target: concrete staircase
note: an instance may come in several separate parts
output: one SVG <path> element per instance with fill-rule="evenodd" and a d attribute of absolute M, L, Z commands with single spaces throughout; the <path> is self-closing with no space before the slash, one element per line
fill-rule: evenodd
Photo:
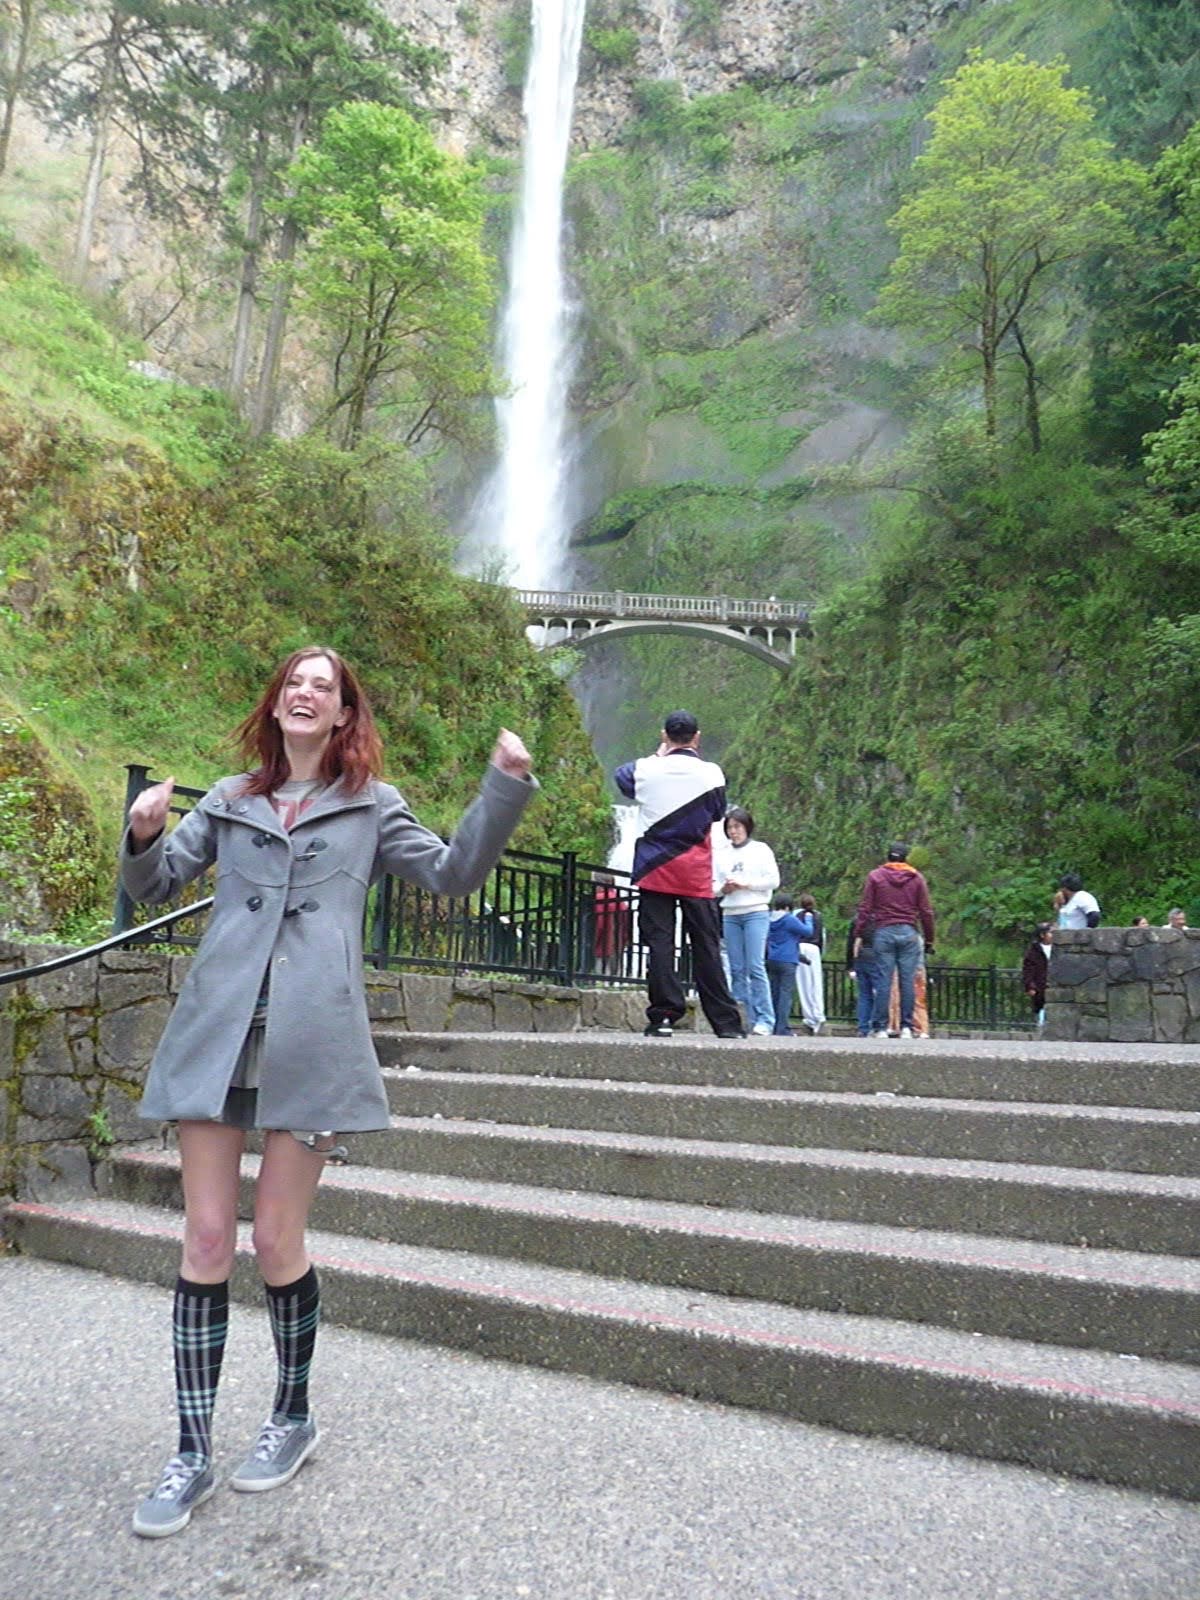
<path fill-rule="evenodd" d="M 329 1169 L 314 1206 L 312 1244 L 332 1321 L 969 1453 L 1200 1499 L 1200 1079 L 1195 1052 L 1179 1047 L 827 1040 L 723 1042 L 703 1037 L 379 1033 L 393 1115 L 389 1131 L 352 1138 L 353 1166 Z M 100 1197 L 68 1204 L 13 1204 L 6 1231 L 27 1252 L 169 1285 L 177 1272 L 179 1180 L 173 1153 L 120 1153 L 103 1169 Z M 234 1292 L 257 1300 L 260 1288 L 244 1249 Z M 249 1215 L 256 1158 L 246 1158 L 244 1204 Z"/>

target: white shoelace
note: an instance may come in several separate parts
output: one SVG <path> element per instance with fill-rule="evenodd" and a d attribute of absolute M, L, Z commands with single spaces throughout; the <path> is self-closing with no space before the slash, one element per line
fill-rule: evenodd
<path fill-rule="evenodd" d="M 203 1468 L 190 1464 L 178 1456 L 169 1461 L 163 1472 L 162 1477 L 154 1493 L 153 1499 L 175 1498 Z"/>
<path fill-rule="evenodd" d="M 254 1451 L 254 1459 L 264 1462 L 271 1462 L 293 1430 L 294 1424 L 278 1424 L 268 1421 L 263 1426 Z"/>

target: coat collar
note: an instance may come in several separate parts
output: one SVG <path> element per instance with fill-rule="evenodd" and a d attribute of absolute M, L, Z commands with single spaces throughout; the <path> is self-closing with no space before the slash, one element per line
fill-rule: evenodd
<path fill-rule="evenodd" d="M 207 801 L 207 808 L 220 816 L 252 826 L 281 838 L 289 836 L 267 796 L 239 794 L 238 789 L 244 778 L 223 786 Z M 354 794 L 347 793 L 340 780 L 320 794 L 297 821 L 292 830 L 318 819 L 346 810 L 371 806 L 375 804 L 374 784 L 370 781 Z"/>

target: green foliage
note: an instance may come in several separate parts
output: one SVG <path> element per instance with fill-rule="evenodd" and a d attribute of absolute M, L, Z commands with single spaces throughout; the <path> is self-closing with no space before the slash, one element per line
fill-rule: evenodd
<path fill-rule="evenodd" d="M 89 425 L 105 436 L 131 441 L 166 458 L 184 474 L 205 481 L 228 466 L 242 450 L 244 432 L 227 400 L 213 391 L 145 377 L 130 364 L 145 354 L 135 342 L 115 335 L 80 293 L 67 287 L 8 234 L 0 230 L 0 324 L 20 333 L 0 350 L 0 379 L 20 394 L 35 371 L 41 396 L 51 395 L 62 408 L 78 407 L 83 396 L 96 404 L 84 409 Z"/>
<path fill-rule="evenodd" d="M 481 245 L 483 198 L 479 172 L 438 148 L 428 131 L 399 108 L 363 102 L 343 106 L 327 116 L 318 143 L 301 152 L 289 175 L 289 211 L 305 230 L 306 244 L 293 276 L 298 302 L 328 327 L 338 353 L 325 421 L 350 450 L 359 444 L 371 414 L 387 406 L 388 431 L 415 445 L 432 432 L 462 438 L 471 432 L 472 404 L 492 391 L 488 316 L 492 300 L 492 266 Z"/>
<path fill-rule="evenodd" d="M 1200 12 L 1190 0 L 1111 0 L 1110 13 L 1099 28 L 1095 82 L 1105 87 L 1105 121 L 1118 145 L 1139 159 L 1153 158 L 1165 145 L 1177 141 L 1200 116 Z"/>
<path fill-rule="evenodd" d="M 639 35 L 633 27 L 585 27 L 584 43 L 594 60 L 604 69 L 623 70 L 634 63 L 639 49 Z"/>
<path fill-rule="evenodd" d="M 93 1161 L 101 1160 L 116 1142 L 116 1136 L 106 1107 L 99 1106 L 90 1113 L 86 1120 L 88 1135 L 88 1151 Z"/>
<path fill-rule="evenodd" d="M 1200 866 L 1188 819 L 1200 797 L 1200 765 L 1192 732 L 1199 709 L 1195 617 L 1181 615 L 1198 585 L 1181 586 L 1178 568 L 1139 557 L 1117 525 L 1134 492 L 1127 476 L 1082 461 L 1074 434 L 1056 426 L 1039 456 L 1020 449 L 1003 452 L 991 474 L 963 436 L 925 452 L 926 511 L 906 514 L 860 581 L 835 592 L 820 612 L 805 663 L 730 752 L 757 813 L 804 844 L 806 865 L 828 902 L 848 911 L 864 871 L 892 835 L 906 836 L 927 850 L 931 889 L 946 931 L 945 950 L 1012 959 L 1065 869 L 1080 870 L 1113 923 L 1148 909 L 1153 919 L 1200 888 Z"/>
<path fill-rule="evenodd" d="M 1189 368 L 1172 393 L 1172 414 L 1162 428 L 1146 437 L 1147 480 L 1151 491 L 1126 525 L 1135 542 L 1158 560 L 1177 566 L 1187 580 L 1200 577 L 1200 345 L 1191 345 L 1180 352 Z"/>
<path fill-rule="evenodd" d="M 426 471 L 413 451 L 367 440 L 350 452 L 317 435 L 228 454 L 222 407 L 166 408 L 153 418 L 156 451 L 139 444 L 145 389 L 121 383 L 122 363 L 103 364 L 85 321 L 85 367 L 76 330 L 71 364 L 52 374 L 45 363 L 47 315 L 17 362 L 11 346 L 6 356 L 32 391 L 57 395 L 53 419 L 0 389 L 0 693 L 0 919 L 27 933 L 50 929 L 85 938 L 112 898 L 112 867 L 126 761 L 141 761 L 200 788 L 231 767 L 229 732 L 253 702 L 268 671 L 286 650 L 318 640 L 344 651 L 366 678 L 379 714 L 391 775 L 431 826 L 448 830 L 473 792 L 500 724 L 516 728 L 533 748 L 546 795 L 521 826 L 524 847 L 603 857 L 609 804 L 573 702 L 547 662 L 528 646 L 522 617 L 505 591 L 456 576 L 431 511 Z M 198 481 L 169 463 L 188 458 L 194 426 L 197 452 L 225 468 Z M 66 370 L 91 372 L 87 389 L 69 389 Z M 18 291 L 11 252 L 0 294 Z"/>
<path fill-rule="evenodd" d="M 1007 348 L 1019 354 L 1030 376 L 1027 398 L 1037 405 L 1030 328 L 1055 277 L 1068 264 L 1100 249 L 1113 250 L 1133 241 L 1129 214 L 1139 205 L 1146 186 L 1143 170 L 1112 157 L 1110 144 L 1093 130 L 1094 114 L 1087 91 L 1066 87 L 1066 63 L 1040 65 L 1019 54 L 1004 62 L 974 56 L 952 76 L 931 115 L 933 137 L 913 166 L 914 190 L 891 221 L 901 244 L 879 302 L 880 316 L 918 328 L 943 345 L 967 348 L 977 356 L 987 432 L 994 439 L 998 426 L 997 367 Z M 1039 444 L 1036 417 L 1029 418 L 1034 448 Z"/>
<path fill-rule="evenodd" d="M 498 26 L 498 37 L 503 57 L 505 82 L 510 90 L 519 91 L 524 83 L 532 44 L 532 9 L 518 0 L 510 9 L 501 16 Z"/>

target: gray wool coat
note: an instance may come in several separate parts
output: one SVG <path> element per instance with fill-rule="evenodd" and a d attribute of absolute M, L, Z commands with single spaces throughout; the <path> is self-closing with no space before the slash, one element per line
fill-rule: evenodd
<path fill-rule="evenodd" d="M 462 896 L 482 886 L 538 785 L 489 765 L 480 789 L 448 844 L 418 822 L 395 787 L 374 780 L 353 796 L 336 784 L 320 795 L 288 834 L 267 797 L 241 795 L 246 776 L 221 779 L 173 829 L 133 854 L 128 830 L 121 846 L 121 879 L 135 901 L 164 902 L 215 862 L 215 900 L 210 920 L 151 1064 L 139 1115 L 152 1120 L 219 1119 L 265 975 L 271 973 L 258 1094 L 258 1125 L 267 1128 L 349 1131 L 385 1128 L 389 1111 L 369 1027 L 363 979 L 362 927 L 367 889 L 384 871 L 443 895 Z"/>

